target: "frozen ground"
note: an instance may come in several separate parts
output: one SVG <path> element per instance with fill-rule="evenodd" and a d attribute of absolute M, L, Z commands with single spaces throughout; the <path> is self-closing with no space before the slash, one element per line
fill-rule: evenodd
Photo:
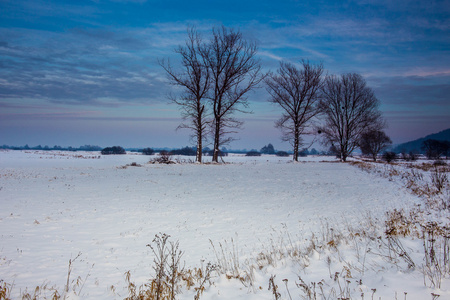
<path fill-rule="evenodd" d="M 120 299 L 127 296 L 124 273 L 129 271 L 136 283 L 143 283 L 152 276 L 152 252 L 146 245 L 152 242 L 155 234 L 164 233 L 179 241 L 186 267 L 193 268 L 217 259 L 211 245 L 226 245 L 227 249 L 237 248 L 237 255 L 242 262 L 271 247 L 287 236 L 300 243 L 310 237 L 312 232 L 319 233 L 326 224 L 359 224 L 369 215 L 374 219 L 383 219 L 385 212 L 394 209 L 406 209 L 421 202 L 398 183 L 360 170 L 354 166 L 336 162 L 331 157 L 324 163 L 322 158 L 309 158 L 300 163 L 291 163 L 289 158 L 266 156 L 251 158 L 235 156 L 224 159 L 231 164 L 185 164 L 163 165 L 147 164 L 149 157 L 142 155 L 101 156 L 97 153 L 22 151 L 1 151 L 0 156 L 0 279 L 13 284 L 15 293 L 46 283 L 63 291 L 67 278 L 68 260 L 82 253 L 73 265 L 72 277 L 81 276 L 84 282 L 80 295 L 81 299 Z M 299 299 L 300 290 L 294 283 L 300 273 L 310 281 L 319 281 L 330 273 L 324 261 L 326 257 L 317 253 L 302 272 L 296 265 L 285 261 L 276 267 L 267 268 L 255 275 L 255 287 L 245 287 L 237 280 L 229 280 L 223 277 L 214 279 L 215 284 L 207 289 L 201 299 L 270 299 L 274 297 L 268 289 L 268 278 L 275 273 L 283 300 L 289 298 L 282 279 L 290 279 L 292 299 Z M 406 273 L 383 266 L 372 266 L 364 275 L 366 298 L 370 298 L 366 292 L 376 288 L 381 299 L 403 299 L 405 291 L 409 299 L 429 299 L 434 290 L 424 287 L 422 278 L 418 272 Z M 192 299 L 193 291 L 185 291 L 178 296 L 182 299 Z M 439 294 L 450 296 L 445 280 Z M 122 167 L 133 162 L 143 165 Z M 412 241 L 411 248 L 416 251 L 417 245 Z"/>

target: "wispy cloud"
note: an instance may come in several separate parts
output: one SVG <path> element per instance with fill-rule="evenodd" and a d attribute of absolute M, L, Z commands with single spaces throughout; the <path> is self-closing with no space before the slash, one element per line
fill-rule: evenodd
<path fill-rule="evenodd" d="M 0 88 L 0 98 L 14 98 L 31 97 L 51 100 L 55 101 L 74 100 L 84 104 L 95 104 L 95 100 L 102 97 L 118 98 L 124 101 L 161 101 L 165 92 L 161 85 L 160 76 L 155 74 L 156 58 L 152 54 L 152 46 L 144 42 L 149 36 L 140 36 L 131 31 L 114 32 L 103 30 L 75 30 L 63 33 L 18 29 L 18 38 L 13 38 L 14 34 L 9 30 L 0 31 L 7 41 L 3 41 L 0 50 L 2 61 Z M 38 40 L 30 38 L 35 35 L 41 36 Z M 27 43 L 28 37 L 32 42 Z"/>

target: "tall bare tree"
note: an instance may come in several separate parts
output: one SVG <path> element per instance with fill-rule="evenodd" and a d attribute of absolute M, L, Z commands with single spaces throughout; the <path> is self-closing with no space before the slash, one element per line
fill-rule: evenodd
<path fill-rule="evenodd" d="M 263 78 L 259 61 L 256 57 L 257 52 L 257 48 L 256 44 L 245 40 L 240 32 L 222 27 L 213 29 L 212 36 L 207 48 L 203 49 L 202 55 L 210 72 L 211 78 L 211 90 L 209 96 L 211 102 L 213 118 L 212 127 L 214 142 L 213 162 L 218 162 L 219 150 L 220 146 L 228 143 L 234 139 L 228 136 L 243 124 L 233 117 L 234 112 L 241 111 L 249 106 L 248 105 L 246 94 L 258 85 Z"/>
<path fill-rule="evenodd" d="M 202 54 L 206 53 L 206 45 L 203 44 L 200 36 L 194 28 L 188 28 L 188 37 L 184 46 L 180 46 L 174 51 L 181 56 L 182 72 L 175 72 L 168 61 L 160 61 L 160 65 L 163 67 L 167 74 L 171 84 L 179 86 L 183 88 L 182 94 L 177 97 L 171 96 L 171 100 L 180 106 L 184 122 L 177 128 L 187 128 L 193 131 L 193 137 L 196 141 L 197 146 L 196 159 L 197 162 L 202 162 L 202 155 L 203 141 L 205 137 L 207 126 L 205 103 L 207 101 L 206 96 L 210 87 L 211 79 L 209 70 L 205 64 L 204 56 Z"/>
<path fill-rule="evenodd" d="M 379 101 L 375 96 L 371 88 L 368 87 L 363 77 L 358 74 L 350 73 L 339 76 L 326 76 L 322 91 L 322 98 L 320 102 L 320 107 L 321 111 L 325 116 L 324 125 L 319 130 L 324 136 L 326 143 L 333 145 L 337 148 L 341 160 L 345 161 L 354 149 L 358 147 L 358 143 L 363 132 L 380 129 L 385 126 L 378 109 Z"/>
<path fill-rule="evenodd" d="M 276 126 L 282 130 L 282 139 L 291 143 L 294 151 L 293 160 L 298 161 L 299 152 L 299 148 L 302 144 L 302 135 L 306 133 L 308 127 L 313 117 L 317 115 L 318 111 L 317 107 L 322 81 L 321 76 L 323 72 L 323 64 L 311 65 L 309 61 L 301 60 L 302 67 L 298 68 L 294 65 L 290 63 L 281 62 L 276 74 L 272 73 L 265 80 L 267 90 L 271 97 L 268 101 L 280 105 L 284 111 L 281 118 L 276 122 Z"/>
<path fill-rule="evenodd" d="M 386 135 L 386 133 L 380 130 L 372 130 L 370 131 L 364 132 L 361 136 L 359 143 L 359 147 L 361 150 L 362 154 L 371 155 L 375 162 L 378 154 L 389 147 L 392 143 L 391 139 Z"/>

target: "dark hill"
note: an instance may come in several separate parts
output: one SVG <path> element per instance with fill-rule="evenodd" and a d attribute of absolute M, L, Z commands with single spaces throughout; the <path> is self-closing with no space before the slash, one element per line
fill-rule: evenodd
<path fill-rule="evenodd" d="M 432 139 L 442 141 L 450 141 L 450 128 L 440 132 L 428 135 L 422 138 L 401 144 L 400 144 L 393 149 L 393 151 L 398 153 L 403 152 L 407 152 L 414 151 L 418 153 L 419 153 L 423 152 L 421 148 L 422 148 L 422 144 L 425 140 Z"/>

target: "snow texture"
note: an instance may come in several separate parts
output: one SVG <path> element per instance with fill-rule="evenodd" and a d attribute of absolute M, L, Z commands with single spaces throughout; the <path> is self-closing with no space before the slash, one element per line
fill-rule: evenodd
<path fill-rule="evenodd" d="M 69 260 L 82 253 L 72 264 L 71 280 L 80 277 L 84 283 L 79 294 L 71 293 L 71 299 L 124 299 L 127 295 L 124 273 L 130 271 L 133 280 L 140 285 L 153 276 L 153 254 L 147 246 L 157 233 L 166 233 L 179 242 L 184 254 L 182 259 L 186 267 L 195 268 L 217 259 L 212 245 L 226 247 L 227 251 L 234 248 L 242 265 L 288 236 L 297 243 L 305 242 L 314 233 L 319 234 L 326 224 L 347 224 L 357 226 L 367 217 L 382 220 L 386 211 L 411 207 L 421 201 L 399 184 L 330 158 L 318 157 L 302 158 L 302 162 L 294 163 L 288 158 L 269 156 L 254 157 L 232 156 L 225 158 L 226 164 L 176 164 L 168 165 L 148 164 L 149 156 L 135 154 L 102 156 L 98 153 L 83 152 L 1 151 L 0 156 L 0 279 L 14 284 L 13 294 L 45 284 L 63 291 L 66 284 Z M 303 291 L 294 283 L 299 283 L 299 275 L 308 284 L 332 277 L 327 263 L 326 252 L 312 252 L 303 268 L 286 258 L 281 259 L 279 264 L 255 270 L 253 287 L 245 286 L 238 280 L 215 276 L 212 285 L 208 287 L 200 299 L 275 299 L 268 287 L 270 276 L 274 274 L 282 299 L 289 299 L 286 283 L 293 300 L 299 298 Z M 375 289 L 375 299 L 403 299 L 407 291 L 407 299 L 429 299 L 433 290 L 424 286 L 422 274 L 416 271 L 410 273 L 384 265 L 369 266 L 365 275 L 351 277 L 352 285 L 358 279 L 362 279 L 361 291 L 366 291 L 365 299 L 369 299 Z M 420 239 L 407 245 L 413 254 L 421 250 Z M 194 291 L 183 290 L 178 299 L 192 299 Z M 449 298 L 446 280 L 438 293 Z M 339 255 L 343 257 L 353 255 L 344 245 Z M 342 273 L 344 264 L 333 258 L 332 262 Z M 129 166 L 134 162 L 141 166 Z"/>

